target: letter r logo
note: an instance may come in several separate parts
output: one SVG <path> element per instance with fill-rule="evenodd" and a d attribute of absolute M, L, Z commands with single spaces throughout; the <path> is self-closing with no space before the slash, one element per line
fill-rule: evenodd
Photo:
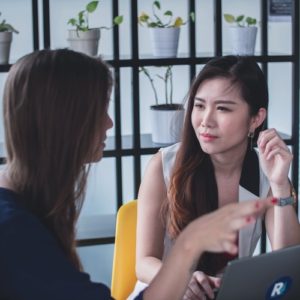
<path fill-rule="evenodd" d="M 266 294 L 266 300 L 277 300 L 281 299 L 288 293 L 290 288 L 292 284 L 292 280 L 291 277 L 287 276 L 286 276 L 279 278 L 272 283 L 269 287 Z"/>
<path fill-rule="evenodd" d="M 277 296 L 279 296 L 284 293 L 286 285 L 287 284 L 283 282 L 279 282 L 275 284 L 271 293 L 271 298 Z"/>

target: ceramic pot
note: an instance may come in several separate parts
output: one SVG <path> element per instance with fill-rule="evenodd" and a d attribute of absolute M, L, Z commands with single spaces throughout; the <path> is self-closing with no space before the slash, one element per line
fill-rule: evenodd
<path fill-rule="evenodd" d="M 161 104 L 159 105 L 154 105 L 150 107 L 151 111 L 151 120 L 152 142 L 159 144 L 172 144 L 176 143 L 180 141 L 181 133 L 183 125 L 184 117 L 184 107 L 180 104 Z"/>
<path fill-rule="evenodd" d="M 68 37 L 67 39 L 69 43 L 70 49 L 74 50 L 75 51 L 81 52 L 91 56 L 96 56 L 98 53 L 98 48 L 100 36 L 100 30 L 99 28 L 95 28 L 84 32 L 85 31 L 69 30 L 68 33 Z"/>

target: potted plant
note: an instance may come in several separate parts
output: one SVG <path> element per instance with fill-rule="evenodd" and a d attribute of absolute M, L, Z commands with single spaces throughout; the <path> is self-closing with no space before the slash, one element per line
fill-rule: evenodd
<path fill-rule="evenodd" d="M 155 105 L 150 106 L 151 118 L 151 124 L 152 142 L 159 144 L 172 144 L 177 142 L 180 140 L 181 132 L 183 124 L 184 116 L 184 109 L 183 104 L 173 103 L 173 79 L 172 66 L 167 66 L 164 75 L 162 76 L 158 74 L 154 75 L 159 79 L 164 81 L 165 99 L 164 103 L 159 103 L 157 90 L 156 88 L 154 79 L 147 68 L 143 67 L 140 67 L 140 71 L 148 78 L 155 97 Z"/>
<path fill-rule="evenodd" d="M 10 24 L 6 23 L 6 21 L 4 18 L 0 24 L 0 64 L 8 64 L 10 54 L 10 50 L 12 41 L 13 33 L 20 33 Z M 0 15 L 1 17 L 1 13 L 0 11 Z"/>
<path fill-rule="evenodd" d="M 140 25 L 148 27 L 150 31 L 150 38 L 151 36 L 153 55 L 156 57 L 176 57 L 177 55 L 180 30 L 180 26 L 187 24 L 186 20 L 185 23 L 181 17 L 174 17 L 172 11 L 166 10 L 163 14 L 164 20 L 158 14 L 161 10 L 160 1 L 154 1 L 152 5 L 152 11 L 153 15 L 151 18 L 148 14 L 144 12 L 141 13 L 138 18 L 138 22 Z M 190 15 L 191 20 L 194 21 L 195 20 L 195 16 L 194 12 L 191 12 Z"/>
<path fill-rule="evenodd" d="M 102 26 L 98 28 L 89 28 L 89 14 L 93 13 L 97 9 L 99 1 L 91 1 L 86 5 L 85 10 L 80 11 L 76 17 L 68 20 L 68 23 L 76 28 L 68 30 L 68 41 L 71 49 L 93 56 L 96 56 L 98 52 L 98 47 L 100 36 L 101 29 L 111 29 L 111 27 Z M 116 16 L 113 20 L 113 25 L 120 25 L 123 20 L 123 16 Z"/>
<path fill-rule="evenodd" d="M 231 43 L 232 47 L 232 53 L 236 55 L 254 55 L 256 39 L 257 31 L 257 26 L 255 26 L 257 23 L 256 19 L 251 17 L 245 17 L 244 15 L 240 15 L 236 17 L 230 14 L 224 14 L 224 19 L 230 24 L 234 24 L 234 26 L 230 26 L 229 30 L 230 30 Z"/>

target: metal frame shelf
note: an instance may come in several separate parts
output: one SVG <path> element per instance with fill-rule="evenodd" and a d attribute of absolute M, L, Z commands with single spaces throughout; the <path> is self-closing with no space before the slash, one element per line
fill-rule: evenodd
<path fill-rule="evenodd" d="M 122 171 L 122 156 L 133 156 L 134 178 L 134 189 L 136 198 L 141 179 L 141 156 L 155 153 L 161 146 L 149 142 L 149 136 L 140 134 L 140 106 L 139 97 L 140 93 L 139 72 L 139 66 L 157 66 L 178 65 L 189 66 L 190 81 L 195 77 L 197 65 L 204 64 L 212 57 L 224 55 L 222 44 L 222 0 L 214 0 L 214 14 L 215 18 L 214 39 L 214 48 L 212 53 L 197 53 L 195 40 L 196 32 L 195 23 L 191 22 L 188 26 L 189 44 L 189 53 L 181 54 L 177 58 L 159 59 L 140 55 L 139 51 L 137 18 L 138 14 L 138 0 L 131 0 L 130 4 L 131 40 L 131 57 L 120 55 L 120 37 L 118 25 L 113 28 L 113 52 L 111 57 L 103 58 L 114 68 L 115 84 L 114 88 L 115 102 L 114 118 L 115 122 L 115 137 L 110 139 L 108 148 L 104 152 L 104 157 L 116 157 L 117 207 L 121 207 L 123 196 Z M 291 55 L 269 53 L 268 44 L 268 0 L 260 0 L 261 22 L 261 52 L 254 56 L 255 60 L 260 63 L 264 74 L 268 79 L 268 63 L 290 62 L 292 66 L 292 137 L 285 137 L 285 141 L 293 147 L 294 154 L 292 180 L 297 191 L 298 190 L 299 154 L 299 1 L 293 1 L 292 25 L 292 51 Z M 133 136 L 122 136 L 121 119 L 121 105 L 120 74 L 121 68 L 131 67 L 133 85 L 132 90 L 133 108 L 132 119 Z M 38 4 L 42 3 L 43 37 L 43 48 L 51 48 L 50 21 L 51 14 L 50 7 L 50 0 L 32 0 L 33 34 L 33 51 L 40 48 L 38 19 L 39 21 L 39 13 Z M 119 0 L 112 0 L 112 16 L 119 15 Z M 186 0 L 189 11 L 195 11 L 196 0 Z M 0 65 L 0 72 L 7 72 L 12 65 Z M 113 237 L 109 236 L 103 239 L 104 243 L 113 241 Z M 267 242 L 263 238 L 261 250 L 265 251 Z M 95 239 L 94 243 L 99 243 L 99 239 Z M 93 240 L 89 240 L 88 244 L 93 244 Z"/>

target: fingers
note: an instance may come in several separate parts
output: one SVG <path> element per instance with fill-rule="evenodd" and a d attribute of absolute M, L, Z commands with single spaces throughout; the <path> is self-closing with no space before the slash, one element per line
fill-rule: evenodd
<path fill-rule="evenodd" d="M 201 240 L 200 244 L 195 243 L 195 247 L 199 246 L 200 251 L 221 252 L 225 251 L 233 255 L 237 254 L 238 250 L 236 239 L 239 230 L 248 225 L 255 222 L 256 218 L 265 213 L 267 209 L 274 206 L 279 201 L 275 198 L 269 197 L 270 198 L 246 201 L 244 201 L 239 203 L 229 204 L 209 214 L 200 217 L 189 225 L 184 231 L 188 233 L 189 240 L 194 241 L 193 237 L 197 237 L 197 240 Z M 206 237 L 204 237 L 203 232 L 207 232 Z M 207 292 L 209 295 L 209 288 Z"/>
<path fill-rule="evenodd" d="M 185 294 L 183 298 L 184 300 L 205 299 L 214 299 L 214 294 L 213 289 L 220 286 L 220 279 L 215 277 L 211 277 L 200 271 L 195 271 L 197 272 L 194 272 Z"/>
<path fill-rule="evenodd" d="M 211 282 L 208 276 L 202 272 L 200 271 L 195 271 L 193 275 L 197 282 L 201 287 L 204 292 L 209 298 L 209 299 L 213 299 L 214 297 L 213 287 L 211 286 Z"/>
<path fill-rule="evenodd" d="M 264 149 L 269 141 L 275 139 L 279 145 L 284 146 L 286 146 L 284 142 L 281 138 L 277 132 L 274 128 L 272 128 L 260 132 L 257 142 L 258 146 Z"/>
<path fill-rule="evenodd" d="M 287 146 L 281 138 L 275 129 L 269 129 L 260 133 L 258 140 L 258 146 L 261 153 L 268 160 L 275 156 L 276 154 L 280 154 L 281 155 L 285 158 L 290 161 L 292 160 L 292 154 Z"/>
<path fill-rule="evenodd" d="M 251 216 L 255 217 L 261 215 L 269 208 L 273 206 L 274 206 L 274 197 L 267 197 L 267 198 L 252 200 L 245 201 L 235 204 L 235 205 L 240 207 L 237 210 L 235 207 L 234 212 L 235 212 L 237 216 L 246 217 L 251 217 Z M 246 221 L 250 222 L 252 221 L 246 218 Z"/>
<path fill-rule="evenodd" d="M 275 148 L 271 148 L 268 152 L 264 153 L 265 156 L 268 161 L 274 157 L 279 154 L 284 159 L 289 162 L 291 162 L 293 158 L 293 155 L 289 152 L 291 151 L 278 147 L 273 147 Z"/>
<path fill-rule="evenodd" d="M 206 299 L 205 293 L 204 292 L 200 287 L 196 280 L 196 279 L 193 274 L 193 276 L 190 282 L 183 298 L 183 300 L 199 300 Z"/>
<path fill-rule="evenodd" d="M 277 203 L 276 198 L 272 197 L 269 197 L 265 199 L 260 199 L 253 201 L 254 200 L 246 201 L 234 205 L 230 218 L 230 227 L 233 231 L 237 231 L 242 228 L 254 222 L 255 222 L 256 218 L 264 214 L 267 209 L 273 206 Z"/>
<path fill-rule="evenodd" d="M 188 286 L 188 287 L 183 298 L 183 300 L 206 300 L 206 296 L 205 296 L 204 292 L 199 290 L 199 292 L 197 293 L 194 292 L 190 286 Z"/>
<path fill-rule="evenodd" d="M 222 247 L 223 251 L 229 253 L 231 255 L 236 255 L 238 252 L 238 246 L 236 244 L 229 240 L 228 239 L 224 239 L 222 243 Z M 240 228 L 242 228 L 241 226 Z"/>
<path fill-rule="evenodd" d="M 222 282 L 221 278 L 218 277 L 208 276 L 208 278 L 210 282 L 212 287 L 215 288 L 220 288 L 221 284 L 221 280 Z"/>

